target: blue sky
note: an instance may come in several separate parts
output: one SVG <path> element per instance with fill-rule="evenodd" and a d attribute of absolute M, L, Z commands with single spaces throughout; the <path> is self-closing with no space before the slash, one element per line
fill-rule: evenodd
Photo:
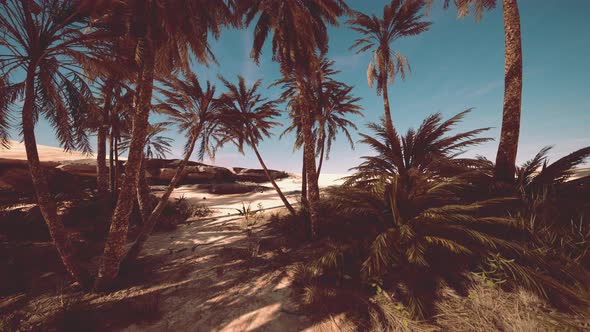
<path fill-rule="evenodd" d="M 439 0 L 427 18 L 433 22 L 430 30 L 419 36 L 396 41 L 391 47 L 408 57 L 412 67 L 412 74 L 403 81 L 398 79 L 389 89 L 393 122 L 400 132 L 418 126 L 427 115 L 440 111 L 446 118 L 468 108 L 475 107 L 458 129 L 467 130 L 482 127 L 496 127 L 487 134 L 497 140 L 473 149 L 468 155 L 480 154 L 494 160 L 501 122 L 504 68 L 504 41 L 501 8 L 485 13 L 483 21 L 475 23 L 471 17 L 457 19 L 454 9 L 443 11 Z M 520 0 L 520 7 L 524 74 L 521 131 L 518 162 L 526 161 L 547 144 L 555 146 L 550 157 L 554 160 L 574 150 L 590 144 L 590 61 L 590 24 L 587 20 L 590 4 L 588 0 L 569 0 L 566 7 L 562 1 L 542 0 Z M 271 53 L 268 44 L 258 66 L 249 59 L 252 37 L 251 29 L 226 31 L 212 45 L 219 64 L 207 67 L 195 65 L 194 70 L 201 79 L 217 82 L 216 75 L 220 74 L 233 81 L 239 73 L 251 82 L 262 78 L 265 87 L 263 91 L 270 97 L 278 97 L 279 89 L 266 87 L 279 77 L 278 64 L 271 61 Z M 365 72 L 371 54 L 357 55 L 347 49 L 358 35 L 343 25 L 329 29 L 330 39 L 329 57 L 335 60 L 337 69 L 342 71 L 336 78 L 354 87 L 353 93 L 362 99 L 364 118 L 355 118 L 361 132 L 367 132 L 365 123 L 377 121 L 383 112 L 383 99 L 367 86 Z M 284 128 L 275 129 L 275 136 L 261 143 L 260 149 L 268 167 L 294 172 L 301 171 L 301 153 L 292 151 L 293 137 L 277 138 Z M 338 137 L 329 159 L 324 164 L 324 173 L 342 173 L 359 163 L 360 156 L 372 154 L 368 148 L 358 143 L 353 152 L 344 137 Z M 252 151 L 246 150 L 245 157 L 229 146 L 218 152 L 214 163 L 225 166 L 260 167 Z M 386 0 L 350 0 L 349 4 L 353 9 L 380 15 Z M 38 144 L 57 146 L 53 131 L 42 121 L 37 128 Z M 176 158 L 180 156 L 184 142 L 182 137 L 170 131 L 170 136 L 175 139 L 174 148 Z M 281 121 L 287 123 L 286 114 Z M 21 139 L 14 134 L 12 139 Z M 152 121 L 161 120 L 153 116 Z"/>

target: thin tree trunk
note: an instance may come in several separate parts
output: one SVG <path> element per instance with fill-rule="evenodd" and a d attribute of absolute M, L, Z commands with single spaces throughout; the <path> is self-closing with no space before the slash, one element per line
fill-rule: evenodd
<path fill-rule="evenodd" d="M 107 138 L 110 108 L 111 91 L 109 89 L 104 99 L 104 105 L 102 115 L 102 120 L 99 126 L 97 137 L 97 189 L 100 197 L 104 199 L 107 195 L 109 186 L 108 172 L 106 162 L 106 140 Z"/>
<path fill-rule="evenodd" d="M 289 211 L 292 215 L 296 215 L 296 211 L 295 210 L 286 198 L 281 190 L 278 186 L 275 181 L 270 174 L 267 167 L 262 158 L 255 144 L 250 144 L 253 149 L 264 171 L 264 172 L 279 196 L 285 206 Z M 250 140 L 252 141 L 252 139 L 250 136 Z"/>
<path fill-rule="evenodd" d="M 389 99 L 388 95 L 387 82 L 387 78 L 383 78 L 385 79 L 381 79 L 384 81 L 382 85 L 383 86 L 383 90 L 382 92 L 384 104 L 384 109 L 386 125 L 386 130 L 389 136 L 392 137 L 394 136 L 394 129 L 391 115 Z"/>
<path fill-rule="evenodd" d="M 168 203 L 168 199 L 177 185 L 184 175 L 184 170 L 193 151 L 198 137 L 198 134 L 192 137 L 190 143 L 189 148 L 186 152 L 184 157 L 177 169 L 175 174 L 166 190 L 159 200 L 157 205 L 144 223 L 138 237 L 125 256 L 123 265 L 126 265 L 137 258 L 149 236 L 152 232 L 161 214 Z"/>
<path fill-rule="evenodd" d="M 305 110 L 302 110 L 301 115 L 302 127 L 301 125 L 303 139 L 305 148 L 304 148 L 307 179 L 308 199 L 310 222 L 310 233 L 312 240 L 317 237 L 318 207 L 320 197 L 319 192 L 319 187 L 317 181 L 315 158 L 315 145 L 313 141 L 312 126 L 312 121 L 309 112 Z M 299 96 L 304 96 L 303 79 L 298 75 L 297 80 L 297 85 Z"/>
<path fill-rule="evenodd" d="M 318 180 L 320 175 L 323 163 L 324 158 L 325 146 L 325 138 L 322 134 L 322 138 L 320 140 L 320 153 L 317 172 Z"/>
<path fill-rule="evenodd" d="M 114 166 L 114 189 L 113 194 L 115 198 L 118 197 L 119 191 L 120 170 L 119 159 L 119 152 L 118 148 L 119 140 L 119 135 L 118 130 L 116 130 L 114 140 L 114 159 L 115 157 Z"/>
<path fill-rule="evenodd" d="M 25 99 L 22 112 L 22 129 L 29 168 L 34 189 L 36 194 L 38 207 L 46 223 L 53 242 L 64 265 L 68 273 L 79 283 L 84 287 L 88 287 L 91 281 L 87 272 L 82 269 L 75 255 L 75 250 L 71 242 L 67 232 L 57 212 L 56 204 L 49 190 L 46 174 L 40 163 L 39 158 L 34 130 L 35 123 L 34 119 L 33 110 L 35 95 L 34 83 L 35 77 L 35 68 L 32 64 L 27 70 L 26 81 Z"/>
<path fill-rule="evenodd" d="M 141 86 L 137 95 L 133 115 L 132 133 L 126 165 L 125 175 L 118 198 L 100 265 L 98 275 L 94 287 L 98 290 L 104 289 L 109 286 L 118 274 L 121 261 L 124 255 L 130 216 L 135 198 L 138 179 L 148 127 L 148 120 L 153 87 L 155 54 L 150 38 L 144 38 L 139 46 L 143 46 L 142 59 L 138 76 L 137 85 Z"/>
<path fill-rule="evenodd" d="M 111 130 L 111 134 L 109 140 L 109 167 L 110 187 L 111 195 L 113 198 L 113 202 L 116 189 L 115 184 L 115 179 L 114 158 L 114 133 L 112 129 Z"/>
<path fill-rule="evenodd" d="M 505 35 L 505 81 L 502 125 L 499 145 L 497 153 L 495 171 L 495 178 L 501 181 L 510 182 L 514 181 L 515 168 L 519 137 L 522 93 L 522 54 L 520 24 L 520 19 L 517 0 L 503 0 L 503 11 Z"/>
<path fill-rule="evenodd" d="M 138 177 L 137 197 L 139 209 L 141 216 L 143 225 L 148 219 L 152 210 L 152 206 L 150 196 L 150 190 L 145 174 L 145 156 L 141 163 L 140 169 Z"/>
<path fill-rule="evenodd" d="M 307 195 L 307 175 L 306 168 L 305 151 L 305 147 L 303 148 L 302 167 L 302 181 L 301 198 L 301 202 L 303 206 L 307 209 L 308 208 Z"/>

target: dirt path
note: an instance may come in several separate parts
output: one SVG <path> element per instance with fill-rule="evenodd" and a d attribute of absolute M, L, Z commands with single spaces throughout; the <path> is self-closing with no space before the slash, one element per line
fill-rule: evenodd
<path fill-rule="evenodd" d="M 279 238 L 266 223 L 253 228 L 249 236 L 240 217 L 221 217 L 193 223 L 179 227 L 175 232 L 152 235 L 146 247 L 145 255 L 155 257 L 166 255 L 166 263 L 157 267 L 157 271 L 152 271 L 157 280 L 150 288 L 158 295 L 160 317 L 150 323 L 146 322 L 125 327 L 124 331 L 301 331 L 310 328 L 311 320 L 298 313 L 290 298 L 290 282 L 286 271 L 290 260 Z"/>

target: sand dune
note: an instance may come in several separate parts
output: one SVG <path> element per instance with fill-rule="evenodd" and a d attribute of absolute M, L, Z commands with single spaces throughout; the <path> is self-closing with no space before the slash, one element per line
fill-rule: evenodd
<path fill-rule="evenodd" d="M 40 161 L 52 161 L 73 160 L 91 158 L 95 156 L 91 154 L 86 154 L 76 151 L 65 152 L 62 148 L 42 145 L 37 144 Z M 10 141 L 10 148 L 6 149 L 0 148 L 0 158 L 12 159 L 27 160 L 24 143 L 14 141 Z"/>

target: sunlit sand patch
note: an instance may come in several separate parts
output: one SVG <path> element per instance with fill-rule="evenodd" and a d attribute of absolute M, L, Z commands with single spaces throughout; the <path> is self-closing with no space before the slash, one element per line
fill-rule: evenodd
<path fill-rule="evenodd" d="M 212 331 L 253 331 L 263 326 L 268 322 L 271 321 L 281 307 L 281 303 L 276 303 L 258 309 L 241 316 L 234 320 L 224 327 L 220 329 L 215 329 Z"/>

